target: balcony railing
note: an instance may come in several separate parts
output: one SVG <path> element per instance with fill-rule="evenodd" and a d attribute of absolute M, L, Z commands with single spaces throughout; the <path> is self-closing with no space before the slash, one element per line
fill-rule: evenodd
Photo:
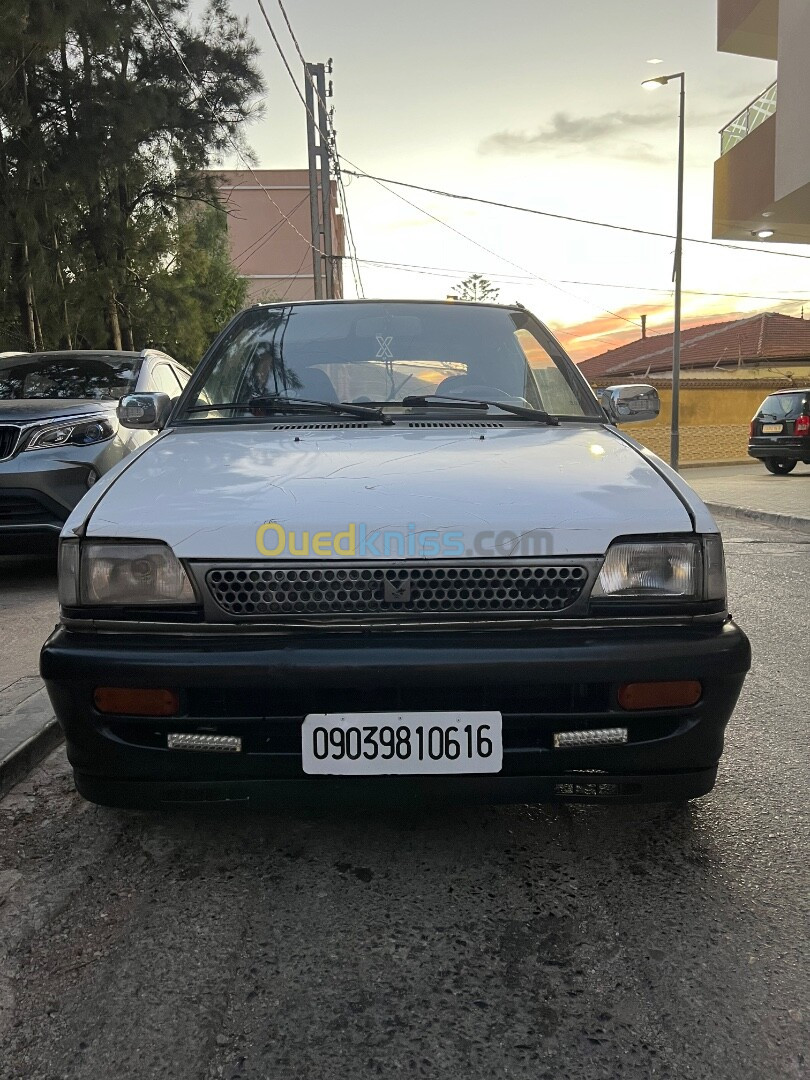
<path fill-rule="evenodd" d="M 721 131 L 721 156 L 744 139 L 751 132 L 777 111 L 777 83 L 774 82 L 727 124 Z"/>

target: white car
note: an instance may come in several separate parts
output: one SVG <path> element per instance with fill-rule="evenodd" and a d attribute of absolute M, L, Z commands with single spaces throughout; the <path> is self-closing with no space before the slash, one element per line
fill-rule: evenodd
<path fill-rule="evenodd" d="M 60 543 L 61 624 L 42 650 L 41 670 L 65 736 L 78 790 L 91 801 L 124 806 L 244 799 L 276 804 L 306 800 L 680 801 L 707 793 L 714 783 L 725 730 L 751 662 L 749 642 L 727 613 L 722 541 L 710 513 L 681 477 L 615 425 L 657 415 L 659 398 L 651 386 L 613 387 L 599 401 L 546 327 L 521 306 L 400 301 L 333 301 L 261 305 L 239 314 L 212 345 L 177 403 L 162 394 L 131 394 L 118 405 L 122 425 L 160 434 L 99 480 L 67 520 Z"/>

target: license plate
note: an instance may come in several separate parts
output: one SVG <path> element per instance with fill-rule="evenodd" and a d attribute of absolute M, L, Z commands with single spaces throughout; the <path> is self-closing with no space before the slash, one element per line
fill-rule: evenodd
<path fill-rule="evenodd" d="M 773 434 L 782 432 L 783 428 L 783 424 L 762 424 L 762 434 Z"/>
<path fill-rule="evenodd" d="M 304 772 L 308 774 L 351 775 L 497 773 L 502 769 L 502 718 L 499 712 L 394 712 L 386 713 L 310 714 L 305 718 L 302 728 L 302 759 Z"/>

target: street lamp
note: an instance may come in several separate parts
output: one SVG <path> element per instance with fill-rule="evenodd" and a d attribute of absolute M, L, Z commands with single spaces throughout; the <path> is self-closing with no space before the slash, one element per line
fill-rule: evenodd
<path fill-rule="evenodd" d="M 673 277 L 675 285 L 674 310 L 672 388 L 670 462 L 673 469 L 679 470 L 679 417 L 680 371 L 681 303 L 681 279 L 683 224 L 684 155 L 685 113 L 685 73 L 681 72 L 646 80 L 641 85 L 646 89 L 656 89 L 667 84 L 673 80 L 680 80 L 680 105 L 676 239 Z"/>

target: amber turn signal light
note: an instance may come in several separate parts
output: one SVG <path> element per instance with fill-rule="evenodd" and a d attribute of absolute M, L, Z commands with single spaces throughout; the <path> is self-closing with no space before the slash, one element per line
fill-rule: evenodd
<path fill-rule="evenodd" d="M 699 701 L 702 693 L 702 684 L 697 681 L 664 681 L 660 682 L 644 682 L 623 684 L 618 690 L 618 703 L 623 709 L 634 711 L 692 706 Z"/>
<path fill-rule="evenodd" d="M 180 713 L 179 695 L 174 691 L 163 689 L 146 689 L 99 687 L 94 690 L 94 703 L 98 711 L 105 714 L 148 716 L 174 716 Z"/>

